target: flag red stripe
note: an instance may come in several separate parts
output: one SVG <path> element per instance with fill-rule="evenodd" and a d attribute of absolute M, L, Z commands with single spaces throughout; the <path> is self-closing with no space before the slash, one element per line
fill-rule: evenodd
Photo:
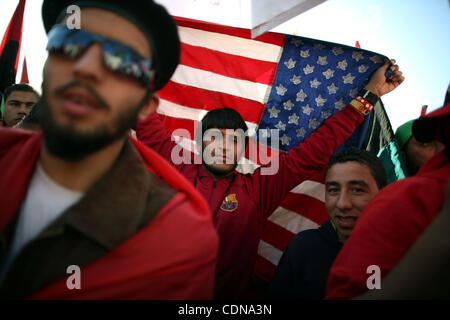
<path fill-rule="evenodd" d="M 284 251 L 292 238 L 294 234 L 286 229 L 274 223 L 269 220 L 266 221 L 264 232 L 260 239 L 266 242 L 278 249 Z"/>
<path fill-rule="evenodd" d="M 208 71 L 225 76 L 233 78 L 271 85 L 273 83 L 275 76 L 277 67 L 277 63 L 253 59 L 226 53 L 182 43 L 182 53 L 180 63 L 187 66 Z"/>
<path fill-rule="evenodd" d="M 232 27 L 216 24 L 201 21 L 201 22 L 187 18 L 175 17 L 177 25 L 206 31 L 224 34 L 235 36 L 248 39 L 251 39 L 251 32 L 249 29 L 245 29 Z M 280 34 L 268 32 L 252 40 L 273 44 L 279 46 L 283 46 L 285 38 L 284 34 Z"/>
<path fill-rule="evenodd" d="M 175 129 L 177 128 L 181 128 L 185 129 L 189 132 L 191 136 L 190 137 L 186 136 L 184 137 L 193 140 L 195 140 L 195 134 L 194 134 L 196 127 L 196 122 L 192 120 L 188 119 L 184 119 L 176 118 L 173 117 L 160 114 L 159 116 L 164 125 L 166 129 L 167 130 L 171 132 Z"/>
<path fill-rule="evenodd" d="M 303 194 L 289 193 L 287 197 L 283 201 L 280 205 L 284 208 L 296 212 L 314 222 L 320 225 L 328 219 L 328 215 L 326 211 L 324 203 L 321 201 L 311 197 Z"/>
<path fill-rule="evenodd" d="M 206 90 L 199 88 L 188 86 L 170 81 L 163 89 L 158 92 L 159 96 L 164 99 L 183 106 L 198 109 L 211 110 L 228 106 L 234 106 L 234 109 L 239 110 L 239 112 L 245 121 L 257 123 L 262 116 L 264 105 L 255 101 L 219 92 Z"/>

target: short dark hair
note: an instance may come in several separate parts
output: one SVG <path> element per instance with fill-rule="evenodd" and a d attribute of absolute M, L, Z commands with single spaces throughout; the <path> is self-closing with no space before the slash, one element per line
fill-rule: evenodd
<path fill-rule="evenodd" d="M 204 134 L 207 130 L 215 128 L 220 129 L 235 129 L 233 130 L 242 129 L 246 134 L 247 132 L 248 128 L 244 120 L 240 114 L 235 110 L 231 108 L 222 108 L 209 111 L 203 118 L 200 123 L 199 127 L 196 131 L 196 141 L 201 146 L 203 139 Z M 248 139 L 248 133 L 245 137 L 245 146 L 247 145 Z M 201 123 L 201 131 L 200 129 L 200 125 Z"/>
<path fill-rule="evenodd" d="M 357 162 L 361 164 L 365 165 L 369 168 L 371 173 L 375 180 L 379 190 L 380 190 L 387 185 L 387 177 L 385 169 L 380 159 L 374 154 L 368 151 L 360 149 L 353 147 L 337 152 L 337 153 L 331 157 L 327 168 L 325 172 L 325 177 L 332 166 L 339 163 L 345 163 L 351 161 Z"/>
<path fill-rule="evenodd" d="M 14 84 L 6 88 L 4 92 L 4 101 L 6 102 L 7 99 L 12 92 L 17 91 L 21 91 L 30 92 L 34 94 L 39 100 L 40 96 L 40 95 L 34 88 L 29 85 L 24 83 L 19 83 L 21 84 Z"/>

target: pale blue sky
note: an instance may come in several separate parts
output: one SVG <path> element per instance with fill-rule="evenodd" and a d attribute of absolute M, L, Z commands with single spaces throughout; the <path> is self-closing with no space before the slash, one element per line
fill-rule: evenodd
<path fill-rule="evenodd" d="M 272 31 L 294 34 L 353 46 L 357 39 L 362 48 L 380 53 L 396 59 L 405 75 L 406 81 L 396 90 L 382 98 L 384 102 L 394 130 L 404 122 L 419 116 L 421 106 L 425 104 L 432 110 L 442 105 L 447 87 L 450 81 L 450 61 L 449 57 L 450 47 L 450 9 L 448 0 L 328 0 L 314 8 L 286 22 Z M 24 53 L 27 58 L 28 72 L 31 84 L 39 90 L 42 79 L 42 68 L 47 55 L 45 49 L 46 39 L 41 17 L 41 8 L 42 0 L 28 0 L 26 5 L 21 55 L 18 79 L 20 79 L 21 66 Z M 2 36 L 19 1 L 15 0 L 0 0 L 0 35 Z"/>

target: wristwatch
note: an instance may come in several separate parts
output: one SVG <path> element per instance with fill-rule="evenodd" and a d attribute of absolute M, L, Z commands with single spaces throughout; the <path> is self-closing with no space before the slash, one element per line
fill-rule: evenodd
<path fill-rule="evenodd" d="M 371 104 L 374 106 L 378 101 L 380 99 L 377 95 L 373 93 L 368 90 L 364 89 L 361 89 L 358 94 L 358 96 L 360 96 L 365 99 Z"/>

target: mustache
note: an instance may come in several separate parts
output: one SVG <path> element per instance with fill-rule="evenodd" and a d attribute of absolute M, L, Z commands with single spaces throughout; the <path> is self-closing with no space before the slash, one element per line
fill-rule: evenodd
<path fill-rule="evenodd" d="M 72 88 L 77 87 L 81 87 L 85 89 L 94 99 L 98 105 L 102 108 L 109 110 L 110 108 L 107 102 L 90 86 L 82 82 L 78 81 L 71 81 L 71 82 L 56 89 L 55 90 L 55 94 L 60 95 L 64 94 L 64 92 Z"/>

